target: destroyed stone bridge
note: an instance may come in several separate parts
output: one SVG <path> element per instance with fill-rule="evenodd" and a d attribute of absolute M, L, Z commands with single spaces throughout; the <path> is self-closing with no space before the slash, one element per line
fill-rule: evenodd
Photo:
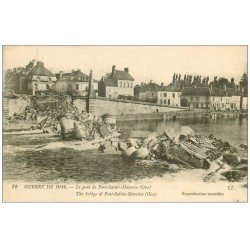
<path fill-rule="evenodd" d="M 188 109 L 185 107 L 165 106 L 159 104 L 135 101 L 127 100 L 113 99 L 109 99 L 98 97 L 99 98 L 77 97 L 69 98 L 69 96 L 65 96 L 65 98 L 68 98 L 71 103 L 77 108 L 79 112 L 84 112 L 86 111 L 98 116 L 107 113 L 117 116 L 124 116 L 124 115 L 132 117 L 141 114 L 147 119 L 152 117 L 152 114 L 156 118 L 163 118 L 163 113 L 173 114 L 174 117 L 176 112 L 180 114 L 180 111 L 185 111 Z M 8 97 L 3 97 L 4 118 L 11 116 L 15 113 L 19 113 L 23 110 L 29 105 L 31 98 L 35 98 L 39 99 L 43 98 L 45 100 L 51 101 L 51 97 L 47 96 L 27 96 L 23 97 L 16 98 Z M 53 96 L 56 101 L 63 97 Z M 169 115 L 164 118 L 168 119 Z"/>

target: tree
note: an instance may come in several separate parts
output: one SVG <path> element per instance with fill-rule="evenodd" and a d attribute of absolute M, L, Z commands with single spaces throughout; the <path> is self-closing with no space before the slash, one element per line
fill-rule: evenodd
<path fill-rule="evenodd" d="M 239 83 L 241 91 L 243 91 L 241 92 L 245 94 L 243 95 L 247 95 L 248 91 L 248 77 L 246 73 L 244 73 L 241 78 Z"/>

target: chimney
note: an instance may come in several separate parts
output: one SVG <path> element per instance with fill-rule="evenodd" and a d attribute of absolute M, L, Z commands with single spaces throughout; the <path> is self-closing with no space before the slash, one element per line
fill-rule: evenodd
<path fill-rule="evenodd" d="M 37 61 L 37 65 L 40 66 L 44 66 L 44 62 L 40 61 Z"/>
<path fill-rule="evenodd" d="M 224 87 L 225 92 L 227 90 L 227 86 L 225 82 Z"/>
<path fill-rule="evenodd" d="M 64 71 L 59 71 L 59 75 L 62 76 L 64 73 Z"/>
<path fill-rule="evenodd" d="M 116 71 L 116 66 L 114 64 L 112 67 L 112 74 L 114 75 Z"/>
<path fill-rule="evenodd" d="M 164 83 L 163 85 L 163 81 L 161 84 L 161 87 L 163 87 Z"/>
<path fill-rule="evenodd" d="M 129 73 L 129 68 L 124 68 L 124 71 L 128 73 Z"/>
<path fill-rule="evenodd" d="M 153 80 L 150 80 L 150 83 L 153 83 Z"/>
<path fill-rule="evenodd" d="M 32 62 L 33 68 L 35 66 L 37 62 L 36 59 L 33 59 Z"/>

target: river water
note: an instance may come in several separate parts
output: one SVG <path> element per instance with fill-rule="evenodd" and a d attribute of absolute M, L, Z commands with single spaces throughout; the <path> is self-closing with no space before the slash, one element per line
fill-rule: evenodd
<path fill-rule="evenodd" d="M 33 150 L 31 148 L 43 143 L 51 142 L 42 135 L 38 137 L 34 135 L 29 137 L 25 136 L 16 136 L 6 135 L 3 139 L 3 146 L 13 150 L 4 150 L 3 159 L 3 176 L 4 180 L 41 181 L 62 182 L 60 181 L 87 182 L 112 182 L 141 180 L 146 178 L 161 177 L 171 174 L 164 164 L 164 162 L 160 162 L 149 163 L 146 161 L 139 161 L 132 163 L 123 162 L 119 154 L 113 155 L 104 154 L 97 150 L 89 151 L 80 151 L 67 148 L 54 148 L 50 150 Z M 118 122 L 117 127 L 124 130 L 141 130 L 154 131 L 162 133 L 166 127 L 171 127 L 178 129 L 182 126 L 189 126 L 194 129 L 197 133 L 204 134 L 213 134 L 217 137 L 230 142 L 232 145 L 247 144 L 247 119 L 237 120 L 230 120 L 204 121 L 191 119 L 189 120 L 169 121 L 165 122 L 160 120 L 134 121 Z M 62 141 L 59 137 L 57 140 Z M 28 151 L 25 147 L 29 147 Z"/>
<path fill-rule="evenodd" d="M 171 127 L 177 130 L 179 130 L 181 126 L 189 126 L 198 134 L 210 135 L 212 133 L 217 137 L 229 142 L 231 144 L 235 146 L 242 144 L 247 144 L 247 118 L 240 119 L 221 119 L 213 120 L 211 119 L 207 120 L 196 118 L 198 119 L 181 119 L 177 121 L 173 121 L 153 120 L 124 121 L 120 122 L 119 121 L 117 125 L 118 129 L 135 130 L 142 130 L 163 133 L 167 127 Z"/>

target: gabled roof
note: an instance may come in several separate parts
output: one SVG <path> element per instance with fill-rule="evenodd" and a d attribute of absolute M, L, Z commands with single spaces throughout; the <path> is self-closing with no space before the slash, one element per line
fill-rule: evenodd
<path fill-rule="evenodd" d="M 26 71 L 25 73 L 30 76 L 30 75 L 33 76 L 33 75 L 44 76 L 55 77 L 55 76 L 51 71 L 46 68 L 45 67 L 43 63 L 41 62 L 37 62 L 37 64 L 33 67 L 27 70 Z"/>
<path fill-rule="evenodd" d="M 77 71 L 73 71 L 70 73 L 63 73 L 62 75 L 58 74 L 56 74 L 57 79 L 61 81 L 63 80 L 64 81 L 76 81 L 80 82 L 78 81 L 88 82 L 89 80 L 89 76 L 82 72 L 80 71 L 82 70 L 75 70 Z M 93 82 L 98 82 L 97 80 L 93 79 Z"/>
<path fill-rule="evenodd" d="M 100 82 L 104 84 L 106 85 L 104 86 L 117 87 L 117 83 L 116 83 L 111 79 L 108 78 L 100 81 Z"/>
<path fill-rule="evenodd" d="M 113 81 L 126 80 L 134 81 L 134 79 L 128 72 L 119 70 L 115 70 L 114 74 L 113 71 L 108 78 L 108 79 L 112 79 Z"/>
<path fill-rule="evenodd" d="M 155 83 L 151 82 L 150 83 L 141 85 L 140 88 L 140 92 L 153 91 L 159 91 L 161 88 L 161 86 Z"/>
<path fill-rule="evenodd" d="M 184 89 L 183 87 L 182 96 L 198 95 L 196 96 L 210 96 L 211 94 L 210 89 L 207 87 L 185 87 Z"/>

